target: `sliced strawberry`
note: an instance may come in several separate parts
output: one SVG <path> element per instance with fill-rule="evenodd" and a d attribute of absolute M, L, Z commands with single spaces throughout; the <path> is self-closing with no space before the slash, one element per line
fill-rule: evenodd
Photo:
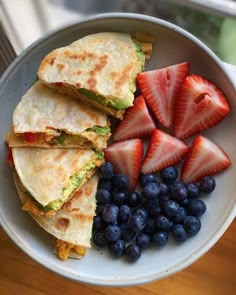
<path fill-rule="evenodd" d="M 148 147 L 148 148 L 141 170 L 142 173 L 150 173 L 161 170 L 166 167 L 174 165 L 180 161 L 185 155 L 188 151 L 188 146 L 183 142 L 160 130 L 155 129 L 152 134 Z"/>
<path fill-rule="evenodd" d="M 150 135 L 155 128 L 155 124 L 153 120 L 150 115 L 144 99 L 143 96 L 140 96 L 135 99 L 133 106 L 127 109 L 125 113 L 124 118 L 119 124 L 115 130 L 113 136 L 114 141 L 118 141 Z"/>
<path fill-rule="evenodd" d="M 12 150 L 11 148 L 8 148 L 6 160 L 8 163 L 13 163 L 13 159 Z"/>
<path fill-rule="evenodd" d="M 165 127 L 169 127 L 173 124 L 174 116 L 174 109 L 175 99 L 181 85 L 185 78 L 189 73 L 189 64 L 186 62 L 174 65 L 164 68 L 156 70 L 139 73 L 137 77 L 139 87 L 147 103 L 154 113 L 157 118 Z"/>
<path fill-rule="evenodd" d="M 23 133 L 24 140 L 29 143 L 32 143 L 36 141 L 37 139 L 37 135 L 34 133 L 30 132 L 27 132 Z"/>
<path fill-rule="evenodd" d="M 106 161 L 108 161 L 112 163 L 114 167 L 116 173 L 122 173 L 126 174 L 129 180 L 129 187 L 130 191 L 135 190 L 137 184 L 141 166 L 143 153 L 143 145 L 141 139 L 132 139 L 115 143 L 114 143 L 107 147 L 104 151 Z"/>
<path fill-rule="evenodd" d="M 186 183 L 196 181 L 205 176 L 208 176 L 216 174 L 227 168 L 231 164 L 231 160 L 221 148 L 210 140 L 203 136 L 199 135 L 193 142 L 190 148 L 185 161 L 182 168 L 181 176 L 181 180 Z"/>
<path fill-rule="evenodd" d="M 195 134 L 200 131 L 205 130 L 209 128 L 214 126 L 226 117 L 230 110 L 227 100 L 221 90 L 215 85 L 213 83 L 202 77 L 197 75 L 189 75 L 183 83 L 178 96 L 176 100 L 175 117 L 174 122 L 174 133 L 177 138 L 183 139 Z"/>

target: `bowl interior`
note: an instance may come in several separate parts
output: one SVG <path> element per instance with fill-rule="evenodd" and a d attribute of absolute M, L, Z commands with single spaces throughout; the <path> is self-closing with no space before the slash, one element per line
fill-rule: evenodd
<path fill-rule="evenodd" d="M 236 121 L 236 98 L 235 91 L 229 79 L 222 69 L 220 61 L 203 45 L 189 34 L 174 26 L 163 21 L 143 16 L 114 14 L 109 16 L 97 17 L 59 31 L 37 42 L 23 53 L 12 65 L 2 78 L 0 85 L 0 117 L 1 121 L 0 136 L 0 162 L 1 166 L 0 175 L 0 218 L 2 225 L 16 244 L 22 248 L 25 252 L 37 261 L 52 270 L 71 279 L 95 284 L 112 285 L 127 285 L 144 283 L 167 276 L 189 265 L 208 250 L 224 232 L 234 217 L 236 196 L 235 168 L 236 154 L 234 150 L 236 145 L 236 138 L 234 128 Z M 152 57 L 147 69 L 154 69 L 186 61 L 190 62 L 191 73 L 200 74 L 215 82 L 224 91 L 230 102 L 232 111 L 224 121 L 214 128 L 203 133 L 222 147 L 231 158 L 233 165 L 226 171 L 216 177 L 217 187 L 213 194 L 204 198 L 208 209 L 206 214 L 202 218 L 202 228 L 199 234 L 182 245 L 176 245 L 172 240 L 164 249 L 154 249 L 145 251 L 139 261 L 134 264 L 127 264 L 121 259 L 117 260 L 111 259 L 107 253 L 96 249 L 89 250 L 85 258 L 80 261 L 70 259 L 64 262 L 59 261 L 52 253 L 52 238 L 45 232 L 25 213 L 20 209 L 21 205 L 13 183 L 12 173 L 5 160 L 7 149 L 4 142 L 5 135 L 12 123 L 12 113 L 17 103 L 26 90 L 31 86 L 36 79 L 36 72 L 42 58 L 51 50 L 66 45 L 87 34 L 103 31 L 116 31 L 133 33 L 139 30 L 144 30 L 150 33 L 155 37 L 154 50 Z"/>

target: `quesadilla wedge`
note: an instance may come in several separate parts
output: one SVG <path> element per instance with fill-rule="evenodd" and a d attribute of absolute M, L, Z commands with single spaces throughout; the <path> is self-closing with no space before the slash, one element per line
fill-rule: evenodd
<path fill-rule="evenodd" d="M 72 149 L 52 149 L 20 147 L 21 148 L 12 148 L 12 155 L 14 168 L 19 178 L 27 193 L 28 197 L 22 209 L 38 216 L 51 217 L 67 202 L 71 199 L 76 192 L 79 191 L 83 184 L 90 179 L 97 169 L 103 162 L 103 154 L 100 152 L 92 150 Z"/>
<path fill-rule="evenodd" d="M 88 104 L 92 104 L 97 108 L 112 115 L 121 120 L 126 109 L 133 105 L 134 93 L 136 90 L 136 77 L 139 72 L 143 71 L 145 62 L 150 57 L 152 50 L 152 44 L 149 42 L 143 42 L 133 39 L 129 34 L 113 32 L 104 32 L 89 35 L 82 38 L 65 47 L 56 49 L 48 54 L 42 61 L 38 70 L 38 75 L 39 79 L 51 87 L 75 97 Z"/>
<path fill-rule="evenodd" d="M 16 107 L 13 114 L 13 126 L 8 137 L 8 143 L 10 147 L 29 146 L 51 148 L 90 148 L 101 149 L 105 148 L 108 139 L 110 135 L 110 130 L 107 115 L 93 108 L 84 105 L 76 99 L 58 92 L 50 88 L 38 81 L 26 92 Z"/>
<path fill-rule="evenodd" d="M 54 251 L 61 260 L 65 260 L 69 257 L 76 258 L 82 258 L 86 253 L 86 249 L 92 247 L 90 242 L 92 233 L 93 219 L 95 214 L 96 202 L 96 193 L 98 181 L 98 177 L 97 173 L 85 183 L 78 192 L 76 192 L 72 199 L 67 202 L 57 211 L 55 215 L 50 218 L 46 218 L 45 216 L 37 216 L 30 212 L 30 214 L 35 221 L 45 230 L 50 234 L 56 238 L 55 248 Z M 15 172 L 14 174 L 15 184 L 20 198 L 23 204 L 25 203 L 28 198 L 28 193 Z"/>

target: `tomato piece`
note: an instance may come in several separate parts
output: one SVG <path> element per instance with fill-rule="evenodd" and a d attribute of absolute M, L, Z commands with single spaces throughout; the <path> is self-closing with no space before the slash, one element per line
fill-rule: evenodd
<path fill-rule="evenodd" d="M 26 132 L 22 135 L 24 136 L 24 140 L 29 143 L 32 143 L 36 141 L 36 134 L 31 132 Z"/>
<path fill-rule="evenodd" d="M 7 154 L 6 161 L 9 163 L 13 163 L 13 159 L 12 150 L 13 149 L 9 148 Z"/>

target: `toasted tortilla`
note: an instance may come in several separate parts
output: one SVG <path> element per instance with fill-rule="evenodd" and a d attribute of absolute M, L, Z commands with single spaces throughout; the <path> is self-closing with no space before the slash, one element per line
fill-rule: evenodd
<path fill-rule="evenodd" d="M 107 141 L 110 135 L 107 115 L 93 108 L 86 106 L 78 101 L 78 100 L 67 95 L 64 95 L 46 86 L 42 82 L 38 81 L 27 91 L 18 104 L 13 114 L 13 127 L 10 132 L 8 141 L 10 147 L 29 146 L 51 148 L 91 148 L 102 149 L 106 147 Z M 109 130 L 106 134 L 101 135 L 94 131 L 93 128 Z M 32 134 L 36 137 L 30 141 L 25 141 L 24 134 Z"/>
<path fill-rule="evenodd" d="M 92 247 L 90 241 L 92 233 L 93 219 L 95 214 L 96 202 L 96 195 L 98 180 L 98 176 L 96 173 L 92 178 L 85 183 L 81 188 L 73 197 L 71 200 L 64 204 L 62 208 L 58 210 L 56 214 L 50 218 L 43 217 L 39 217 L 31 214 L 32 218 L 45 230 L 56 238 L 71 244 L 88 248 Z M 20 198 L 23 204 L 28 197 L 28 196 L 24 187 L 16 173 L 14 174 L 15 184 Z M 71 252 L 71 255 L 77 258 L 82 257 L 76 253 Z"/>
<path fill-rule="evenodd" d="M 120 119 L 122 119 L 125 110 L 120 107 L 108 104 L 109 101 L 118 101 L 120 105 L 128 97 L 130 98 L 131 106 L 134 99 L 134 93 L 136 89 L 136 74 L 142 70 L 143 64 L 137 68 L 139 62 L 135 44 L 129 34 L 113 32 L 104 32 L 86 36 L 65 47 L 56 49 L 48 54 L 42 61 L 38 70 L 38 78 L 49 86 L 54 88 L 64 93 L 67 93 L 79 99 L 87 104 L 89 103 L 102 110 Z M 81 93 L 80 89 L 88 91 L 98 96 L 102 96 L 106 103 L 102 103 L 98 100 Z M 150 56 L 151 47 L 149 46 L 148 56 Z"/>
<path fill-rule="evenodd" d="M 12 152 L 14 167 L 23 185 L 31 198 L 37 201 L 42 208 L 49 207 L 56 211 L 76 193 L 88 179 L 92 177 L 97 167 L 101 165 L 103 161 L 103 156 L 99 153 L 92 150 L 72 149 L 54 149 L 32 148 L 22 148 L 12 148 Z M 60 203 L 55 205 L 55 202 L 59 202 Z M 81 180 L 81 175 L 83 176 Z"/>

